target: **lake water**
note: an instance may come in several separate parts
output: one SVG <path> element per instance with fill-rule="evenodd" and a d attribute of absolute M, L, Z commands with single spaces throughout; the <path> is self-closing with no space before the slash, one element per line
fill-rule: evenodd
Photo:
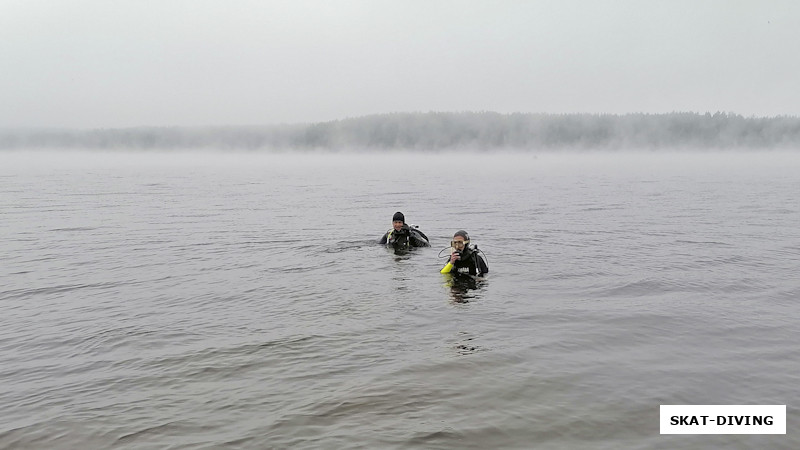
<path fill-rule="evenodd" d="M 486 448 L 591 449 L 800 448 L 797 430 L 800 387 L 800 153 L 412 154 L 284 154 L 38 153 L 0 153 L 0 311 L 0 448 L 192 449 L 197 448 Z M 663 404 L 787 404 L 787 435 L 659 435 L 659 408 Z M 477 289 L 458 289 L 440 271 L 439 253 L 461 227 L 486 254 L 491 274 Z M 434 246 L 398 255 L 375 243 L 398 210 L 429 236 Z"/>

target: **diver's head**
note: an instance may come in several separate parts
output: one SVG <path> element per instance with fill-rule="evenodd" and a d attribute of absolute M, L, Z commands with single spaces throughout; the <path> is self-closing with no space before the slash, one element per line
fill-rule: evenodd
<path fill-rule="evenodd" d="M 401 229 L 405 222 L 403 213 L 398 211 L 393 216 L 392 221 L 393 227 L 397 232 Z"/>
<path fill-rule="evenodd" d="M 469 236 L 467 232 L 463 230 L 460 230 L 455 233 L 451 242 L 451 245 L 453 249 L 459 252 L 463 251 L 469 243 Z"/>

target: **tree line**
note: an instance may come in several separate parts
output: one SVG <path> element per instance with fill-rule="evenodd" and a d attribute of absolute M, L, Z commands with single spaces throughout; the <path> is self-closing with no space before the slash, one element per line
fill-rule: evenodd
<path fill-rule="evenodd" d="M 430 112 L 426 113 L 388 113 L 318 123 L 239 127 L 149 127 L 75 130 L 63 129 L 0 129 L 0 149 L 37 149 L 60 148 L 101 149 L 206 149 L 282 150 L 497 150 L 685 149 L 800 149 L 800 118 L 789 116 L 763 117 L 746 117 L 730 113 L 687 113 L 681 112 L 662 114 L 545 114 L 477 112 Z"/>

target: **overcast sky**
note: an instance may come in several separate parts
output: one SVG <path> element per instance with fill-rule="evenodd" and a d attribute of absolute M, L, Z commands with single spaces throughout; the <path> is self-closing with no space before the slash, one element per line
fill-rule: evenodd
<path fill-rule="evenodd" d="M 421 111 L 495 111 L 499 112 L 594 113 L 734 112 L 747 116 L 800 115 L 800 2 L 795 0 L 533 1 L 490 0 L 482 1 L 390 0 L 315 1 L 159 0 L 0 0 L 0 127 L 96 127 L 238 125 L 324 121 L 377 113 Z"/>

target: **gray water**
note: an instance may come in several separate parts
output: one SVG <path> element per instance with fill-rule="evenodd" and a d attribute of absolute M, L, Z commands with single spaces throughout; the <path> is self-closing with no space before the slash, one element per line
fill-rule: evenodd
<path fill-rule="evenodd" d="M 509 155 L 467 154 L 318 155 L 252 154 L 0 153 L 0 312 L 0 448 L 492 448 L 591 449 L 798 448 L 800 268 L 800 153 L 764 153 Z M 660 404 L 787 404 L 787 435 L 659 435 Z M 457 289 L 438 271 L 444 261 L 437 256 L 461 227 L 487 256 L 491 274 L 477 289 Z M 373 242 L 391 226 L 391 214 L 399 210 L 430 237 L 434 247 L 397 255 Z"/>

